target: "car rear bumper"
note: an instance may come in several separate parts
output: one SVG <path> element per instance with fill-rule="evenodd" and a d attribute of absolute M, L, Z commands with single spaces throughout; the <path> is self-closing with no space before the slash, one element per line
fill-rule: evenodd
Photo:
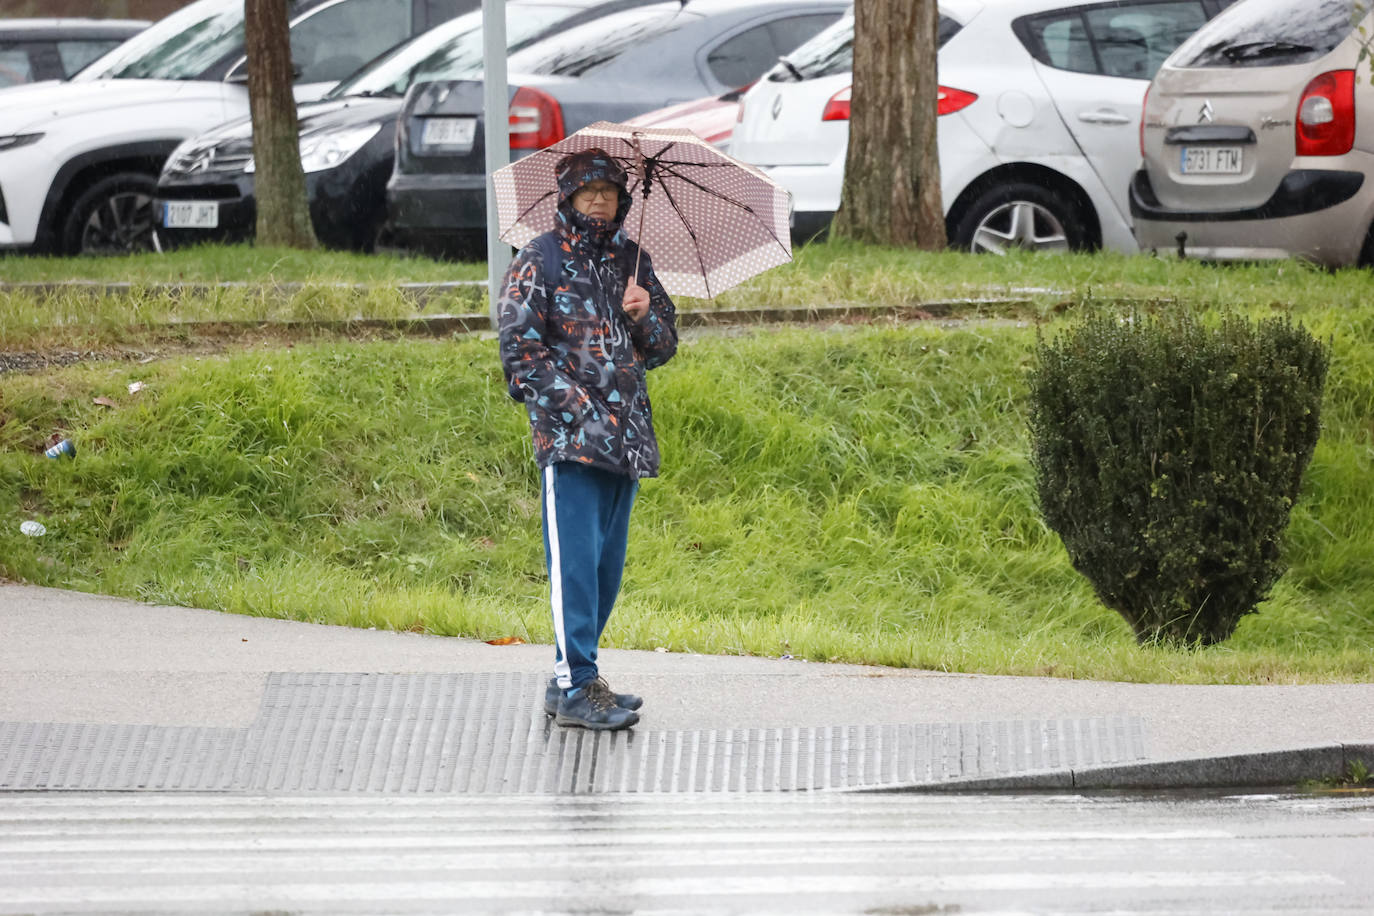
<path fill-rule="evenodd" d="M 1295 169 L 1288 173 L 1273 195 L 1260 206 L 1225 210 L 1184 210 L 1167 208 L 1158 201 L 1146 170 L 1137 171 L 1130 186 L 1130 204 L 1136 236 L 1143 250 L 1178 251 L 1185 255 L 1214 260 L 1242 260 L 1305 257 L 1333 267 L 1357 262 L 1369 227 L 1369 214 L 1374 204 L 1374 183 L 1365 182 L 1362 172 L 1339 170 Z"/>
<path fill-rule="evenodd" d="M 796 213 L 816 212 L 831 213 L 838 209 L 843 183 L 843 160 L 833 164 L 801 165 L 757 166 L 771 179 L 784 187 L 791 194 L 793 208 Z"/>
<path fill-rule="evenodd" d="M 393 231 L 405 237 L 420 236 L 429 233 L 463 232 L 484 229 L 486 225 L 486 177 L 482 174 L 450 174 L 428 175 L 394 175 L 387 186 L 388 225 Z"/>

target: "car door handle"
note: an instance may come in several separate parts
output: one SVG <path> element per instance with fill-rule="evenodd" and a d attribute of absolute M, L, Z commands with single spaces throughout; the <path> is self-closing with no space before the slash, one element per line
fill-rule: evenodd
<path fill-rule="evenodd" d="M 1103 110 L 1080 112 L 1078 116 L 1079 120 L 1089 124 L 1120 125 L 1135 123 L 1134 119 L 1121 115 L 1113 110 Z"/>

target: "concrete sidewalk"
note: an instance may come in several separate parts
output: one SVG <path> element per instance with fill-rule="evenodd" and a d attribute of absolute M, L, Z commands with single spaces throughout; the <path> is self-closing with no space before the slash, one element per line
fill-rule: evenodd
<path fill-rule="evenodd" d="M 969 736 L 940 730 L 951 723 L 980 724 L 987 735 L 993 722 L 1020 735 L 1018 723 L 1130 721 L 1143 724 L 1143 752 L 993 770 L 940 772 L 915 788 L 1062 788 L 1280 785 L 1342 773 L 1350 759 L 1374 765 L 1374 684 L 1290 686 L 1214 686 L 1158 685 L 955 674 L 757 658 L 603 650 L 601 668 L 617 689 L 644 694 L 646 703 L 638 733 L 710 735 L 779 733 L 784 730 L 868 727 L 878 738 L 921 722 L 921 735 Z M 292 674 L 462 675 L 521 676 L 522 691 L 537 688 L 551 666 L 551 646 L 494 646 L 473 640 L 349 629 L 186 609 L 21 585 L 0 585 L 0 765 L 18 759 L 17 736 L 39 733 L 27 726 L 107 726 L 192 727 L 223 735 L 261 723 L 269 683 L 288 683 Z M 537 714 L 518 729 L 545 728 L 545 740 L 565 740 Z M 388 700 L 387 722 L 409 713 Z M 903 787 L 904 780 L 882 778 L 882 787 Z"/>

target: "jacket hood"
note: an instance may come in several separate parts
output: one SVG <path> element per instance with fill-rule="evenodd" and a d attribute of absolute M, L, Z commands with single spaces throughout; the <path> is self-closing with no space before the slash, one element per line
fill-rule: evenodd
<path fill-rule="evenodd" d="M 603 150 L 594 147 L 587 150 L 567 155 L 556 164 L 555 171 L 559 189 L 558 209 L 570 217 L 575 212 L 570 200 L 575 192 L 586 184 L 600 180 L 608 181 L 620 187 L 619 202 L 613 222 L 617 224 L 622 222 L 633 200 L 627 190 L 627 173 L 618 161 Z"/>

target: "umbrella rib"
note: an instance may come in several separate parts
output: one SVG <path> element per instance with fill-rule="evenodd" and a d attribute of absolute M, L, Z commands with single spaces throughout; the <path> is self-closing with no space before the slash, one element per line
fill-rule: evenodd
<path fill-rule="evenodd" d="M 720 193 L 675 170 L 664 170 L 667 174 L 691 185 L 704 192 L 738 208 L 754 217 L 780 248 L 787 254 L 787 248 L 778 238 L 768 221 L 761 217 L 752 207 Z M 667 184 L 660 181 L 667 194 Z"/>
<path fill-rule="evenodd" d="M 537 207 L 550 197 L 557 193 L 557 190 L 547 192 L 541 196 L 522 212 L 511 224 L 511 229 L 532 212 Z"/>
<path fill-rule="evenodd" d="M 702 256 L 700 245 L 695 231 L 665 183 L 660 181 L 664 193 L 690 236 L 698 260 L 706 290 L 708 299 L 712 298 L 710 287 L 709 275 Z"/>

